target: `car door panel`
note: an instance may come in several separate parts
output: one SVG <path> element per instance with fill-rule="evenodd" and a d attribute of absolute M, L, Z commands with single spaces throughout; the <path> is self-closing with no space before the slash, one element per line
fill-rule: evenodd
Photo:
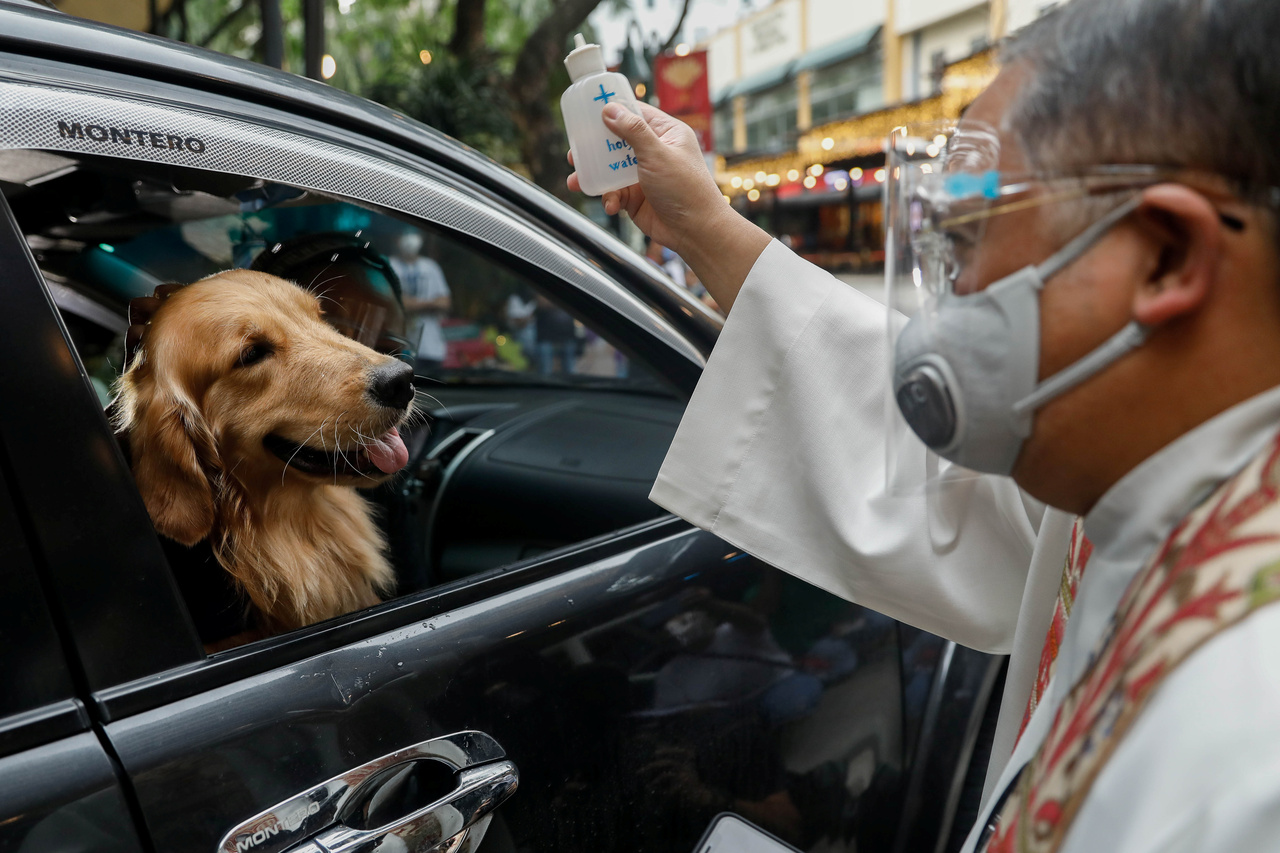
<path fill-rule="evenodd" d="M 0 850 L 36 853 L 50 850 L 113 853 L 143 853 L 131 813 L 114 770 L 96 735 L 85 733 L 0 758 L 0 821 Z"/>
<path fill-rule="evenodd" d="M 741 555 L 706 533 L 684 529 L 647 544 L 436 615 L 334 650 L 108 724 L 106 730 L 133 782 L 157 847 L 170 851 L 205 850 L 264 805 L 283 801 L 318 782 L 397 748 L 466 728 L 493 735 L 522 773 L 521 790 L 501 813 L 512 838 L 535 849 L 640 850 L 696 842 L 706 803 L 684 801 L 690 785 L 706 799 L 759 803 L 788 796 L 789 773 L 836 799 L 801 832 L 846 832 L 857 797 L 841 793 L 848 763 L 857 763 L 862 795 L 901 762 L 900 710 L 893 699 L 897 675 L 893 632 L 880 625 L 849 646 L 826 715 L 860 706 L 867 722 L 856 742 L 832 752 L 820 735 L 822 723 L 764 702 L 777 680 L 764 677 L 756 690 L 725 683 L 683 703 L 665 702 L 654 684 L 678 677 L 669 670 L 662 628 L 695 578 L 706 597 L 690 604 L 743 606 L 734 592 L 759 583 L 774 571 L 742 564 Z M 620 837 L 615 828 L 633 819 L 641 795 L 674 821 Z M 796 707 L 819 704 L 824 687 L 815 678 L 798 698 L 782 696 Z M 744 783 L 750 767 L 768 768 L 776 777 L 763 790 Z M 699 755 L 690 731 L 734 745 Z M 626 778 L 658 778 L 660 793 L 619 785 Z M 781 658 L 759 664 L 798 674 L 793 661 Z M 591 793 L 588 808 L 570 807 L 583 790 Z M 778 737 L 795 746 L 792 757 L 773 744 Z M 850 604 L 842 615 L 866 616 Z M 547 832 L 557 841 L 542 848 Z M 859 670 L 858 651 L 868 663 Z"/>

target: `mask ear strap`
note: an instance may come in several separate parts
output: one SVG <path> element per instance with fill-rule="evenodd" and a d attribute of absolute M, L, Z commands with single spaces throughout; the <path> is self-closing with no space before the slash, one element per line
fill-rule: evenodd
<path fill-rule="evenodd" d="M 1133 321 L 1093 351 L 1038 385 L 1031 394 L 1014 404 L 1012 412 L 1021 417 L 1037 409 L 1045 403 L 1088 379 L 1130 351 L 1143 344 L 1149 335 L 1150 328 Z M 1091 225 L 1037 268 L 1042 287 L 1045 280 L 1060 271 L 1086 251 L 1111 228 L 1141 204 L 1142 195 L 1136 195 Z"/>
<path fill-rule="evenodd" d="M 1086 252 L 1110 229 L 1140 206 L 1142 199 L 1140 194 L 1134 196 L 1092 224 L 1069 242 L 1061 249 L 1036 268 L 1042 284 Z"/>
<path fill-rule="evenodd" d="M 1020 416 L 1037 409 L 1042 405 L 1091 377 L 1130 351 L 1145 343 L 1151 328 L 1133 321 L 1097 348 L 1073 364 L 1041 383 L 1031 394 L 1014 404 L 1013 412 Z"/>

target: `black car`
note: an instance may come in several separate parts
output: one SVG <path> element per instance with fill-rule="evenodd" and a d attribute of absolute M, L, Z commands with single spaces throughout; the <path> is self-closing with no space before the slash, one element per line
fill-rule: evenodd
<path fill-rule="evenodd" d="M 309 81 L 197 49 L 0 0 L 0 595 L 0 850 L 257 851 L 690 851 L 715 814 L 733 810 L 806 851 L 941 851 L 953 847 L 975 808 L 1003 664 L 816 590 L 661 512 L 646 495 L 720 327 L 718 318 L 605 231 L 516 175 L 406 117 Z M 121 368 L 129 302 L 165 282 L 187 282 L 313 237 L 335 233 L 356 241 L 375 258 L 428 270 L 448 283 L 449 306 L 409 342 L 434 380 L 418 386 L 427 424 L 412 435 L 409 469 L 376 492 L 398 576 L 398 596 L 376 607 L 229 650 L 209 654 L 202 601 L 153 529 L 105 412 Z"/>

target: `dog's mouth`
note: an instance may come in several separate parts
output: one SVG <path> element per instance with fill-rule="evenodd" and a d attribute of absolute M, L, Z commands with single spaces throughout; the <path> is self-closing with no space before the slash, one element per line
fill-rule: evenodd
<path fill-rule="evenodd" d="M 408 451 L 396 428 L 392 428 L 376 439 L 356 448 L 330 451 L 297 443 L 276 434 L 269 434 L 263 440 L 264 446 L 289 466 L 304 473 L 322 477 L 351 476 L 374 478 L 396 473 L 408 463 Z"/>

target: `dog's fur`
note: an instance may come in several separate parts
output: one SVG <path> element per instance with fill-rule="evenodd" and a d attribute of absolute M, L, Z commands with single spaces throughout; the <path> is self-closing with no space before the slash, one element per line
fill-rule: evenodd
<path fill-rule="evenodd" d="M 370 370 L 393 360 L 341 335 L 322 320 L 318 297 L 300 287 L 265 273 L 237 269 L 207 278 L 177 291 L 157 307 L 134 361 L 121 380 L 116 425 L 126 431 L 135 480 L 158 532 L 187 546 L 208 539 L 216 558 L 252 602 L 260 635 L 293 629 L 377 603 L 394 585 L 383 536 L 371 518 L 371 508 L 353 487 L 374 485 L 390 476 L 369 468 L 361 449 L 403 422 L 409 412 L 379 404 L 367 394 Z M 278 436 L 299 445 L 362 459 L 357 471 L 335 461 L 332 476 L 298 470 L 263 445 L 267 436 Z"/>

